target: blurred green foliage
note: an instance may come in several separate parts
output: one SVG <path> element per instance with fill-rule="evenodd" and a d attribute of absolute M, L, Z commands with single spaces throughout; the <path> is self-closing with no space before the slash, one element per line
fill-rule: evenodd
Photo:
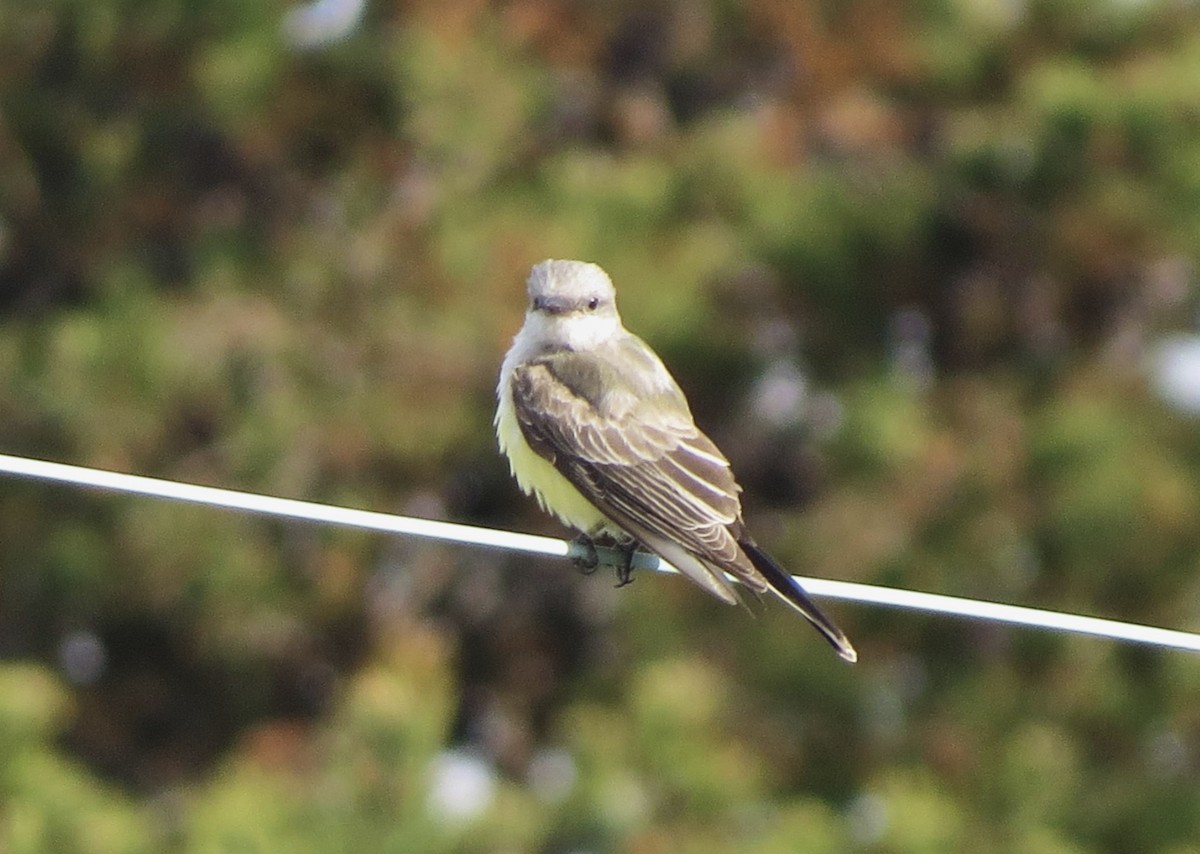
<path fill-rule="evenodd" d="M 667 356 L 703 424 L 734 459 L 757 536 L 797 571 L 1197 628 L 1200 621 L 1200 444 L 1196 423 L 1149 392 L 1145 367 L 1158 335 L 1194 323 L 1200 219 L 1200 12 L 1190 3 L 1103 0 L 803 2 L 696 0 L 371 3 L 346 37 L 304 49 L 288 42 L 281 3 L 13 3 L 0 18 L 0 446 L 4 451 L 289 496 L 557 533 L 511 485 L 490 433 L 495 370 L 521 315 L 524 273 L 544 256 L 594 259 L 614 276 L 626 322 Z M 287 525 L 184 507 L 7 481 L 0 492 L 0 852 L 323 851 L 1200 852 L 1200 667 L 1188 656 L 848 606 L 832 608 L 863 654 L 851 670 L 780 608 L 725 609 L 679 581 L 646 579 L 620 593 L 550 562 Z"/>

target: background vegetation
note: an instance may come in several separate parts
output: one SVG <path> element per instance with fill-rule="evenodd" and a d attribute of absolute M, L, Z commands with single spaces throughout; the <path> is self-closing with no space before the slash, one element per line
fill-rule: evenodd
<path fill-rule="evenodd" d="M 776 0 L 547 0 L 374 2 L 326 32 L 284 3 L 15 0 L 0 17 L 0 450 L 273 494 L 549 533 L 561 531 L 510 483 L 489 431 L 496 369 L 522 314 L 525 271 L 544 256 L 594 259 L 614 275 L 627 323 L 659 348 L 738 471 L 757 536 L 798 572 L 1058 608 L 1191 629 L 1200 627 L 1200 435 L 1186 395 L 1200 380 L 1176 363 L 1192 342 L 1200 248 L 1200 10 L 1178 0 L 855 0 L 838 4 Z M 0 484 L 0 851 L 567 851 L 1200 852 L 1200 666 L 1195 657 L 847 605 L 829 607 L 859 645 L 863 662 L 851 669 L 780 607 L 726 609 L 679 580 L 643 578 L 627 590 L 548 561 L 302 526 L 10 480 Z"/>

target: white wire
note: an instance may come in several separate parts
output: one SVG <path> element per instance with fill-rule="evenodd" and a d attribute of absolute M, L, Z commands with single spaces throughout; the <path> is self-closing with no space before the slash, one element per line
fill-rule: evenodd
<path fill-rule="evenodd" d="M 132 475 L 0 454 L 0 473 L 261 514 L 326 523 L 556 557 L 567 557 L 576 553 L 572 543 L 553 538 L 332 506 Z M 814 596 L 1007 623 L 1191 651 L 1200 653 L 1200 634 L 1039 609 L 885 587 L 797 576 L 797 580 Z M 649 555 L 638 555 L 637 567 L 674 573 L 674 567 Z"/>
<path fill-rule="evenodd" d="M 1054 611 L 899 589 L 813 578 L 801 580 L 805 589 L 813 595 L 853 601 L 1047 629 L 1191 651 L 1200 653 L 1200 634 Z"/>
<path fill-rule="evenodd" d="M 162 498 L 265 515 L 327 523 L 345 526 L 560 557 L 567 557 L 570 547 L 568 543 L 556 539 L 464 525 L 333 506 L 133 475 L 5 455 L 0 455 L 0 473 L 85 486 L 117 492 Z"/>

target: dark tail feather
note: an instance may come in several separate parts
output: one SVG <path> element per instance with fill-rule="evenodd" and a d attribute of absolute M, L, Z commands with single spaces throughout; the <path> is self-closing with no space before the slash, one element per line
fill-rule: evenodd
<path fill-rule="evenodd" d="M 739 544 L 757 569 L 776 593 L 804 616 L 826 639 L 835 649 L 840 657 L 851 663 L 856 662 L 858 657 L 856 651 L 846 636 L 830 619 L 825 616 L 795 580 L 767 554 L 752 541 L 742 540 Z"/>

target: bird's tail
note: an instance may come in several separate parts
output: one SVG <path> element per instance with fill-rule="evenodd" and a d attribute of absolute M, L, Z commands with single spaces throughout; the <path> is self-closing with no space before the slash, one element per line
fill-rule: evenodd
<path fill-rule="evenodd" d="M 755 567 L 764 577 L 774 592 L 804 616 L 826 639 L 835 649 L 840 657 L 853 664 L 859 658 L 856 651 L 846 636 L 830 619 L 826 617 L 792 576 L 751 540 L 745 539 L 738 542 Z"/>

